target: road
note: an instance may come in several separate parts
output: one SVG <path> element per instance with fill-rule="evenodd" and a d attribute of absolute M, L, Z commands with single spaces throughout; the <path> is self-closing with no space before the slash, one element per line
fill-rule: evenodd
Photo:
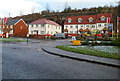
<path fill-rule="evenodd" d="M 68 44 L 68 42 L 66 41 L 59 40 L 57 41 L 47 41 L 33 42 L 29 42 L 28 45 L 25 43 L 17 43 L 13 44 L 11 43 L 6 43 L 2 45 L 2 78 L 5 79 L 118 79 L 118 68 L 111 67 L 98 64 L 91 63 L 80 61 L 70 59 L 57 56 L 52 55 L 45 52 L 40 49 L 44 46 L 52 46 L 54 47 L 55 45 Z"/>

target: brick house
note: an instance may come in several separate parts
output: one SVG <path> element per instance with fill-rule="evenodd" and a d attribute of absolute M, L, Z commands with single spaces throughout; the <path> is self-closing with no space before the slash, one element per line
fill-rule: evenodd
<path fill-rule="evenodd" d="M 17 36 L 26 36 L 28 32 L 28 28 L 27 25 L 23 19 L 10 19 L 12 20 L 8 20 L 8 23 L 7 21 L 6 25 L 3 26 L 3 33 L 9 32 L 8 33 L 10 34 L 8 35 Z"/>

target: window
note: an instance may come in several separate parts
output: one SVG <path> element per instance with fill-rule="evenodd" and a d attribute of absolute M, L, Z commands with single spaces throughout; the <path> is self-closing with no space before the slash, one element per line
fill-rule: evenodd
<path fill-rule="evenodd" d="M 73 28 L 73 26 L 70 26 L 70 28 Z"/>
<path fill-rule="evenodd" d="M 89 20 L 89 22 L 93 22 L 93 20 Z"/>
<path fill-rule="evenodd" d="M 45 25 L 46 24 L 41 24 L 41 27 L 44 27 Z"/>
<path fill-rule="evenodd" d="M 101 24 L 98 24 L 98 27 L 101 27 Z"/>
<path fill-rule="evenodd" d="M 31 34 L 33 34 L 33 31 L 31 31 Z"/>
<path fill-rule="evenodd" d="M 34 32 L 38 32 L 38 30 L 34 30 Z"/>
<path fill-rule="evenodd" d="M 89 25 L 86 25 L 86 27 L 89 27 Z"/>
<path fill-rule="evenodd" d="M 83 25 L 80 26 L 83 27 Z"/>
<path fill-rule="evenodd" d="M 38 27 L 38 24 L 36 24 L 36 27 Z"/>
<path fill-rule="evenodd" d="M 93 29 L 95 26 L 96 25 L 92 25 Z"/>
<path fill-rule="evenodd" d="M 44 31 L 41 31 L 41 34 L 45 34 Z"/>
<path fill-rule="evenodd" d="M 78 28 L 78 26 L 75 27 Z"/>
<path fill-rule="evenodd" d="M 91 16 L 88 20 L 89 22 L 93 22 L 93 18 Z"/>
<path fill-rule="evenodd" d="M 72 23 L 72 19 L 69 18 L 68 21 L 68 23 Z"/>
<path fill-rule="evenodd" d="M 73 20 L 68 20 L 68 23 L 71 23 L 72 21 Z"/>
<path fill-rule="evenodd" d="M 79 17 L 77 20 L 78 23 L 81 23 L 82 21 L 81 17 L 80 19 Z"/>
<path fill-rule="evenodd" d="M 104 26 L 107 26 L 107 24 L 104 24 Z"/>
<path fill-rule="evenodd" d="M 75 33 L 78 33 L 76 30 Z"/>
<path fill-rule="evenodd" d="M 70 33 L 73 33 L 73 31 L 70 31 Z"/>
<path fill-rule="evenodd" d="M 33 24 L 31 24 L 31 27 L 33 27 Z"/>
<path fill-rule="evenodd" d="M 106 21 L 106 17 L 105 16 L 101 16 L 100 19 L 102 21 Z"/>
<path fill-rule="evenodd" d="M 34 30 L 33 33 L 33 34 L 37 34 L 38 32 L 38 30 Z"/>

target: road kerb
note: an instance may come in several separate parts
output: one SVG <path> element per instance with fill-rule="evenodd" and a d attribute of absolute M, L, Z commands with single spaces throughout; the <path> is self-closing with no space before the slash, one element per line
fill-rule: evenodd
<path fill-rule="evenodd" d="M 42 48 L 42 50 L 50 54 L 55 55 L 62 57 L 68 58 L 76 60 L 89 62 L 98 64 L 107 65 L 108 66 L 120 68 L 120 65 L 117 65 L 109 63 L 101 62 L 99 61 L 86 59 L 74 57 L 75 56 L 62 55 L 63 54 L 53 52 L 48 50 L 44 48 Z"/>

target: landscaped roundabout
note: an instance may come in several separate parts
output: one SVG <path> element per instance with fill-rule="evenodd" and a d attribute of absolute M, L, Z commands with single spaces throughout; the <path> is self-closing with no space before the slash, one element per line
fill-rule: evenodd
<path fill-rule="evenodd" d="M 115 39 L 115 40 L 107 42 L 102 42 L 98 44 L 99 43 L 93 42 L 89 44 L 89 41 L 83 42 L 82 41 L 81 45 L 76 46 L 74 45 L 68 45 L 56 46 L 57 48 L 68 51 L 82 54 L 86 54 L 96 56 L 108 58 L 116 59 L 120 59 L 120 52 L 119 54 L 120 46 L 120 39 Z"/>

